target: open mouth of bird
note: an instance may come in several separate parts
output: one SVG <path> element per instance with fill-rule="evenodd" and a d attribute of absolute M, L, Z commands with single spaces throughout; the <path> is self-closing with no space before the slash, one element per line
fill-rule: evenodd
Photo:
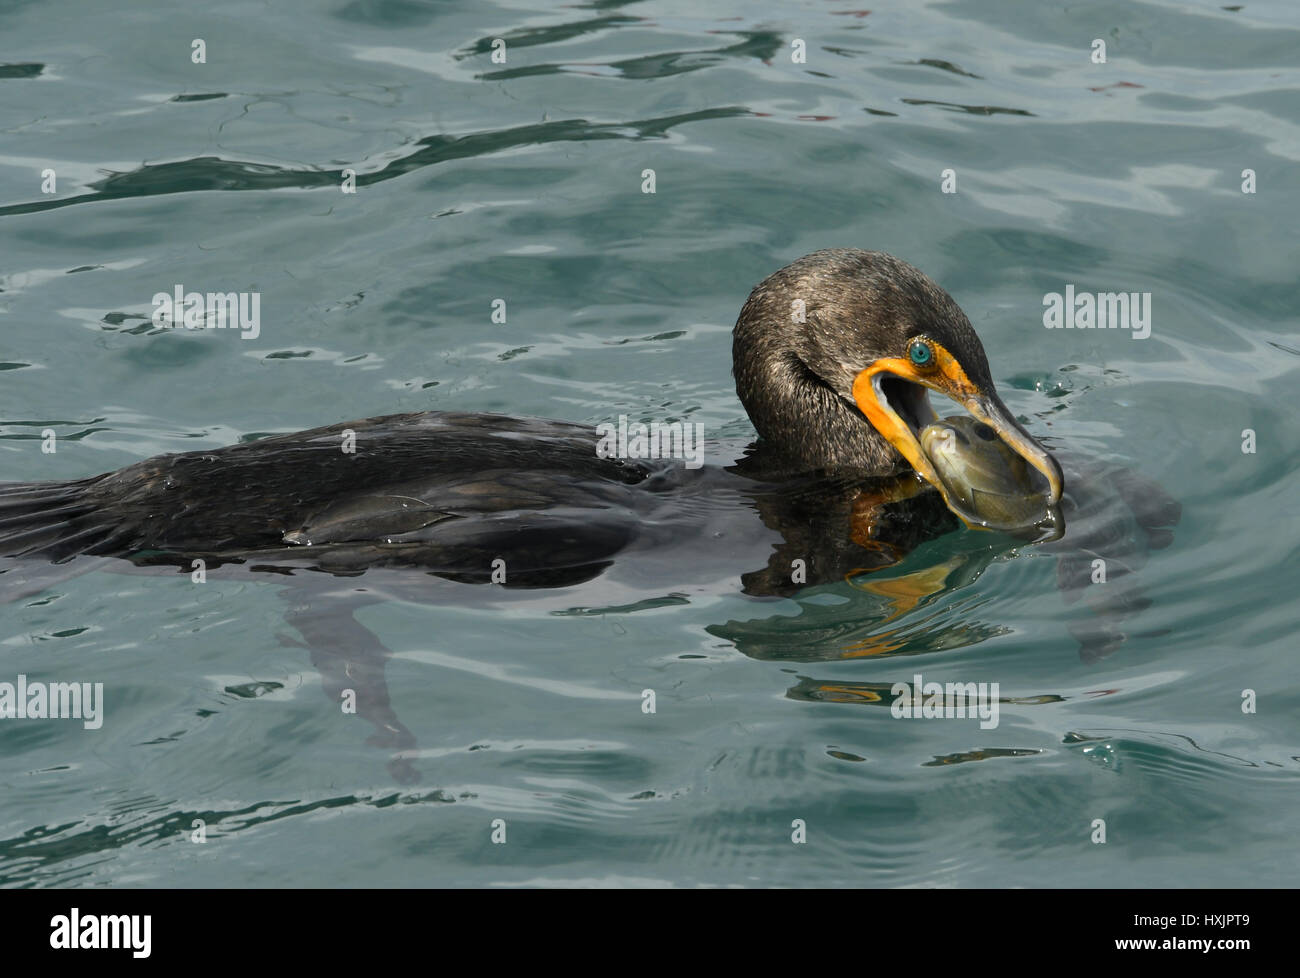
<path fill-rule="evenodd" d="M 943 377 L 919 382 L 879 367 L 862 372 L 854 386 L 854 399 L 872 424 L 908 460 L 919 476 L 939 491 L 949 509 L 971 526 L 1007 531 L 1059 525 L 1058 504 L 1063 486 L 1059 465 L 1046 449 L 1025 431 L 998 397 L 967 389 L 950 390 Z M 966 413 L 940 418 L 930 404 L 931 389 L 953 400 Z"/>

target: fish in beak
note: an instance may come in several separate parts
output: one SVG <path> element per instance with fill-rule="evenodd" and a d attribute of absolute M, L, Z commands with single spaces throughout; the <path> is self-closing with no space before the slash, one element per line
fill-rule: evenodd
<path fill-rule="evenodd" d="M 948 508 L 971 526 L 1002 530 L 1016 530 L 1058 519 L 1057 508 L 1064 488 L 1061 467 L 1051 454 L 1021 426 L 991 387 L 984 391 L 971 382 L 960 362 L 943 346 L 923 337 L 912 340 L 906 357 L 887 357 L 876 360 L 856 375 L 852 389 L 854 402 L 873 427 L 888 440 L 923 479 L 940 491 Z M 953 484 L 954 472 L 960 473 L 960 466 L 945 466 L 946 479 L 941 475 L 922 445 L 922 431 L 938 420 L 929 403 L 928 390 L 938 391 L 964 407 L 973 418 L 987 426 L 1006 447 L 1038 473 L 1034 486 L 1025 486 L 1026 492 L 1036 492 L 1042 496 L 1041 518 L 1027 523 L 1028 515 L 1009 521 L 1004 513 L 977 511 L 970 503 L 969 487 Z M 986 465 L 993 456 L 987 455 L 982 460 Z"/>

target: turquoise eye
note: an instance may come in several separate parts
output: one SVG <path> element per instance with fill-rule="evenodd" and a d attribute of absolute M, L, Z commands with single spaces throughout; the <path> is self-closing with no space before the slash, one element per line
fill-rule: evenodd
<path fill-rule="evenodd" d="M 913 364 L 920 366 L 924 366 L 930 363 L 933 357 L 932 349 L 925 343 L 919 340 L 912 343 L 909 350 L 909 356 Z"/>

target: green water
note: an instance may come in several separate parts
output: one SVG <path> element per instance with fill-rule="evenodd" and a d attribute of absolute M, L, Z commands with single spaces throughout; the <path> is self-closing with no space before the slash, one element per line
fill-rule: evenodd
<path fill-rule="evenodd" d="M 0 721 L 0 885 L 224 886 L 643 884 L 1042 886 L 1294 885 L 1297 869 L 1300 686 L 1296 683 L 1297 226 L 1300 222 L 1300 13 L 1291 3 L 871 3 L 614 2 L 526 8 L 480 2 L 4 3 L 0 13 L 0 479 L 68 479 L 148 457 L 372 415 L 426 409 L 493 411 L 596 423 L 618 417 L 702 422 L 716 450 L 753 434 L 730 381 L 730 325 L 753 283 L 801 254 L 834 245 L 883 249 L 918 265 L 952 293 L 981 333 L 1001 394 L 1032 430 L 1054 444 L 1137 469 L 1183 503 L 1175 539 L 1139 572 L 1150 606 L 1123 624 L 1128 639 L 1109 657 L 1085 663 L 1067 626 L 1088 612 L 1062 602 L 1052 561 L 1026 547 L 969 565 L 974 530 L 934 540 L 886 575 L 885 593 L 837 583 L 769 603 L 742 597 L 735 573 L 607 599 L 596 586 L 502 602 L 387 599 L 355 614 L 394 653 L 385 671 L 394 711 L 418 743 L 401 778 L 363 720 L 342 715 L 286 615 L 285 581 L 87 573 L 5 606 L 1 677 L 104 682 L 106 722 Z M 871 692 L 914 676 L 1001 684 L 1001 722 L 895 720 Z M 154 329 L 150 297 L 176 287 L 261 293 L 261 335 Z M 1152 293 L 1152 335 L 1042 328 L 1043 296 L 1065 288 Z M 1093 38 L 1106 41 L 1107 63 L 1090 61 Z M 343 169 L 355 170 L 357 193 L 340 192 Z"/>

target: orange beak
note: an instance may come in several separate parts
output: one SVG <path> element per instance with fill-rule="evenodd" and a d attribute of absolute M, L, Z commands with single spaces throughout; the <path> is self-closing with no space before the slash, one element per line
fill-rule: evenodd
<path fill-rule="evenodd" d="M 854 401 L 867 419 L 903 456 L 919 475 L 939 491 L 950 509 L 970 525 L 998 529 L 1022 529 L 1018 527 L 998 526 L 968 510 L 951 495 L 922 449 L 919 439 L 919 429 L 938 418 L 926 404 L 928 416 L 905 419 L 890 403 L 880 383 L 890 375 L 944 394 L 963 406 L 975 418 L 992 428 L 1003 442 L 1045 477 L 1048 488 L 1047 506 L 1054 507 L 1059 503 L 1063 490 L 1063 476 L 1060 466 L 1047 450 L 1023 429 L 994 392 L 982 392 L 969 379 L 958 361 L 944 348 L 935 344 L 935 362 L 922 371 L 905 358 L 882 358 L 857 374 L 852 389 Z"/>

